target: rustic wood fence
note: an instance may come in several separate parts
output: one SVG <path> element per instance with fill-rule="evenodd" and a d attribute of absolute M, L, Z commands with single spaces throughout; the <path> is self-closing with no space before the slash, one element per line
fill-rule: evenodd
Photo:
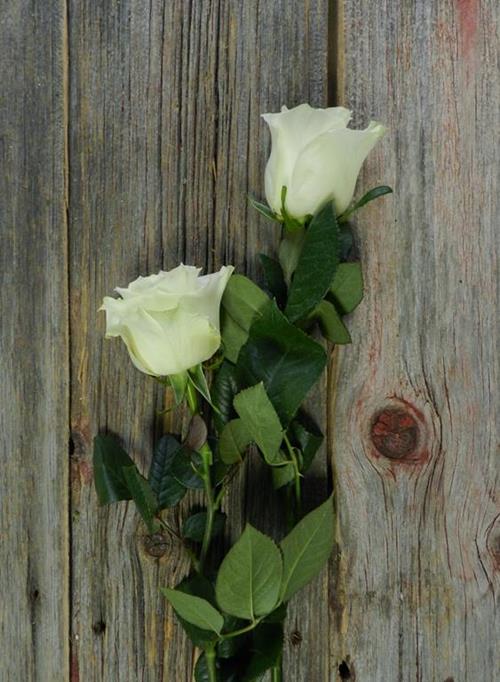
<path fill-rule="evenodd" d="M 103 295 L 131 279 L 183 261 L 214 269 L 227 262 L 258 277 L 255 254 L 276 246 L 277 232 L 247 206 L 247 192 L 261 197 L 269 139 L 259 113 L 306 101 L 319 106 L 336 103 L 353 107 L 358 125 L 373 117 L 388 123 L 390 132 L 369 159 L 360 181 L 365 189 L 380 181 L 394 186 L 395 196 L 371 204 L 357 218 L 357 237 L 366 275 L 366 299 L 350 321 L 354 344 L 335 352 L 322 393 L 311 398 L 329 436 L 322 463 L 309 483 L 309 497 L 322 499 L 332 473 L 339 505 L 338 546 L 328 571 L 293 606 L 286 636 L 286 682 L 358 681 L 493 682 L 498 679 L 498 598 L 500 566 L 499 470 L 494 438 L 496 245 L 498 241 L 498 6 L 496 0 L 202 0 L 4 0 L 0 4 L 0 144 L 1 276 L 0 682 L 189 681 L 192 668 L 192 651 L 159 592 L 159 586 L 176 583 L 186 568 L 177 547 L 167 537 L 148 538 L 132 507 L 98 508 L 92 484 L 91 437 L 102 427 L 121 434 L 140 463 L 147 464 L 163 398 L 159 387 L 131 367 L 123 347 L 103 340 L 104 319 L 96 313 Z M 250 474 L 231 495 L 233 537 L 245 515 L 261 524 L 273 524 Z M 392 447 L 379 449 L 377 431 L 407 429 Z"/>

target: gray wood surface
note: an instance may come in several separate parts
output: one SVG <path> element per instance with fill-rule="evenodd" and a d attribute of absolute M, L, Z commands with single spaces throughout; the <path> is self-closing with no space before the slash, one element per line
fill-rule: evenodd
<path fill-rule="evenodd" d="M 341 560 L 330 576 L 334 619 L 331 634 L 335 654 L 331 672 L 345 660 L 344 675 L 359 681 L 488 682 L 500 679 L 498 651 L 499 538 L 500 528 L 495 402 L 498 398 L 497 308 L 498 198 L 498 4 L 493 0 L 466 2 L 387 1 L 382 5 L 365 0 L 345 0 L 338 24 L 340 53 L 339 99 L 352 107 L 361 123 L 375 116 L 387 122 L 391 131 L 368 162 L 361 181 L 364 189 L 383 180 L 394 186 L 394 197 L 381 200 L 359 214 L 357 233 L 366 276 L 366 298 L 350 322 L 355 344 L 340 353 L 337 386 L 331 385 L 332 443 L 339 499 Z M 379 414 L 388 408 L 400 414 Z"/>
<path fill-rule="evenodd" d="M 162 388 L 133 368 L 121 343 L 103 340 L 104 316 L 97 311 L 103 296 L 136 277 L 187 261 L 211 271 L 228 262 L 259 279 L 256 254 L 274 250 L 279 234 L 247 206 L 247 192 L 261 198 L 270 137 L 259 115 L 284 105 L 342 103 L 356 111 L 356 125 L 375 117 L 389 124 L 390 132 L 366 163 L 359 191 L 386 181 L 396 193 L 364 209 L 356 219 L 357 240 L 366 273 L 366 299 L 349 321 L 354 344 L 335 351 L 325 384 L 311 397 L 310 407 L 329 435 L 322 457 L 306 483 L 307 505 L 323 500 L 329 486 L 327 461 L 332 463 L 339 508 L 338 545 L 328 570 L 291 604 L 285 643 L 285 681 L 430 682 L 496 682 L 500 677 L 497 660 L 500 523 L 494 403 L 497 382 L 495 344 L 498 223 L 498 5 L 492 0 L 396 1 L 260 0 L 120 0 L 11 0 L 0 7 L 0 197 L 2 325 L 0 343 L 0 682 L 190 682 L 194 655 L 158 588 L 178 582 L 188 568 L 175 542 L 166 536 L 149 537 L 131 505 L 99 509 L 92 484 L 91 439 L 100 429 L 114 431 L 145 470 L 150 462 L 152 443 L 164 427 Z M 270 533 L 283 529 L 258 465 L 252 460 L 227 500 L 230 517 L 226 546 L 237 537 L 245 518 Z"/>
<path fill-rule="evenodd" d="M 103 340 L 104 318 L 96 312 L 104 294 L 140 275 L 175 266 L 180 260 L 214 270 L 226 261 L 257 275 L 256 254 L 277 245 L 278 232 L 248 207 L 247 192 L 263 196 L 263 172 L 270 140 L 259 113 L 308 100 L 319 106 L 326 104 L 327 2 L 299 2 L 124 2 L 112 6 L 92 0 L 70 3 L 70 226 L 72 433 L 75 449 L 72 459 L 72 667 L 75 680 L 190 681 L 194 654 L 158 589 L 178 582 L 188 568 L 175 545 L 166 538 L 164 547 L 152 548 L 163 555 L 155 558 L 145 548 L 145 530 L 131 506 L 98 510 L 91 478 L 91 439 L 100 427 L 119 433 L 135 458 L 147 467 L 153 438 L 162 426 L 154 411 L 163 405 L 163 396 L 154 382 L 133 369 L 121 344 Z M 326 578 L 310 589 L 301 617 L 293 608 L 287 647 L 288 679 L 323 679 L 327 676 L 329 644 Z M 263 486 L 254 467 L 250 478 L 242 480 L 231 497 L 231 536 L 234 540 L 245 516 L 261 527 L 275 519 L 255 493 Z M 317 497 L 321 500 L 327 482 L 325 469 Z"/>
<path fill-rule="evenodd" d="M 0 681 L 68 680 L 69 572 L 68 479 L 68 316 L 66 203 L 65 180 L 64 3 L 58 0 L 47 0 L 43 8 L 27 2 L 0 3 L 0 71 L 2 82 L 0 97 L 0 291 L 1 313 L 0 354 Z"/>

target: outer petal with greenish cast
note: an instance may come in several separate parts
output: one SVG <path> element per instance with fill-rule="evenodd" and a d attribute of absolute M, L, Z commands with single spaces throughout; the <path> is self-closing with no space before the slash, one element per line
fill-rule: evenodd
<path fill-rule="evenodd" d="M 315 110 L 306 103 L 289 110 L 284 106 L 281 113 L 262 115 L 270 128 L 272 140 L 272 148 L 265 175 L 266 197 L 270 207 L 281 216 L 281 194 L 283 185 L 287 188 L 285 207 L 289 215 L 299 220 L 314 214 L 329 200 L 334 200 L 337 215 L 346 210 L 352 199 L 357 178 L 363 161 L 386 129 L 379 123 L 371 122 L 366 130 L 358 131 L 346 128 L 352 115 L 350 111 L 342 107 Z"/>
<path fill-rule="evenodd" d="M 118 288 L 121 299 L 104 297 L 102 309 L 106 311 L 107 319 L 106 337 L 122 337 L 126 345 L 133 363 L 140 370 L 150 375 L 165 376 L 182 372 L 210 358 L 220 346 L 219 313 L 221 299 L 228 280 L 233 270 L 232 266 L 225 266 L 217 273 L 199 277 L 199 269 L 182 264 L 173 270 L 137 279 L 126 288 Z"/>

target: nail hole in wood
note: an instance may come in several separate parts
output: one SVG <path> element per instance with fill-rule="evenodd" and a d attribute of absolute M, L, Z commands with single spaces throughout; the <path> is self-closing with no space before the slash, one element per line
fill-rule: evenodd
<path fill-rule="evenodd" d="M 103 635 L 106 629 L 106 623 L 102 620 L 100 620 L 93 624 L 92 628 L 93 630 L 96 635 Z"/>
<path fill-rule="evenodd" d="M 347 680 L 352 679 L 351 672 L 349 666 L 345 660 L 343 661 L 342 661 L 338 668 L 339 674 L 341 680 Z"/>

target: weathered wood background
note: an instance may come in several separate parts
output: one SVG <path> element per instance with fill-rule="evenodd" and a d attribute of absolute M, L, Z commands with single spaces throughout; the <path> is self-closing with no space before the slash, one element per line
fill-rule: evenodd
<path fill-rule="evenodd" d="M 99 509 L 92 486 L 91 440 L 100 427 L 119 433 L 144 467 L 161 424 L 156 414 L 164 399 L 154 382 L 133 370 L 121 345 L 103 341 L 104 320 L 96 311 L 104 294 L 138 276 L 185 261 L 213 269 L 227 262 L 258 277 L 255 253 L 276 247 L 277 232 L 248 208 L 246 192 L 261 196 L 269 138 L 258 114 L 307 101 L 318 106 L 338 103 L 353 107 L 358 125 L 376 117 L 389 125 L 390 133 L 369 158 L 359 183 L 362 189 L 386 181 L 396 194 L 366 208 L 357 220 L 358 244 L 366 271 L 366 299 L 350 321 L 355 343 L 334 353 L 327 384 L 312 402 L 329 435 L 327 450 L 308 487 L 311 503 L 322 498 L 332 471 L 339 503 L 338 548 L 327 572 L 295 602 L 287 627 L 285 681 L 319 682 L 350 679 L 359 682 L 493 682 L 499 679 L 500 518 L 494 405 L 497 388 L 496 322 L 498 202 L 498 0 L 338 0 L 61 0 L 5 0 L 0 3 L 0 163 L 1 277 L 0 682 L 138 682 L 189 682 L 193 663 L 191 650 L 159 592 L 159 586 L 176 583 L 186 569 L 177 547 L 166 538 L 149 539 L 132 508 Z M 263 527 L 275 523 L 250 483 L 259 472 L 251 471 L 231 496 L 233 537 L 246 515 Z"/>

